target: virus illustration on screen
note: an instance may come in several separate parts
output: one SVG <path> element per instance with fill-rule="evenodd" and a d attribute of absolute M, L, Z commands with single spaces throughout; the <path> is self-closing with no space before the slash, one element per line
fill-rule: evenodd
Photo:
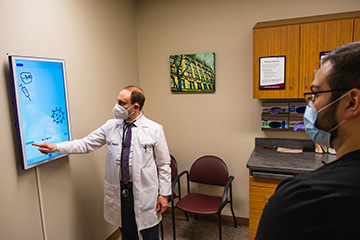
<path fill-rule="evenodd" d="M 61 111 L 61 107 L 58 108 L 54 109 L 56 110 L 52 110 L 53 113 L 51 117 L 51 118 L 55 119 L 52 121 L 58 123 L 56 124 L 62 123 L 65 118 L 64 119 L 64 115 L 65 113 Z"/>

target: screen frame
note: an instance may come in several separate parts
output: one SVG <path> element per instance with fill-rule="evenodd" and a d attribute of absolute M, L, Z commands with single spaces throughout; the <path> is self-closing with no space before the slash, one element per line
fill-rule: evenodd
<path fill-rule="evenodd" d="M 8 58 L 11 77 L 12 82 L 13 102 L 15 116 L 15 120 L 18 140 L 21 164 L 23 170 L 27 170 L 53 161 L 70 155 L 56 152 L 55 156 L 29 165 L 27 160 L 25 148 L 25 144 L 23 124 L 22 119 L 21 112 L 20 99 L 19 84 L 19 80 L 17 76 L 16 61 L 19 60 L 33 61 L 44 62 L 50 62 L 61 63 L 62 69 L 65 102 L 67 118 L 66 122 L 68 130 L 68 140 L 71 141 L 72 140 L 71 125 L 70 115 L 69 100 L 68 91 L 67 76 L 65 60 L 57 58 L 38 57 L 32 56 L 10 55 L 9 54 Z"/>

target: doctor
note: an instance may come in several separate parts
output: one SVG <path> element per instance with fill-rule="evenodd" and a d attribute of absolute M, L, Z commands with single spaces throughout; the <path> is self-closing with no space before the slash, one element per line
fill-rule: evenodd
<path fill-rule="evenodd" d="M 171 180 L 170 157 L 164 133 L 162 126 L 146 118 L 141 111 L 145 101 L 144 93 L 139 87 L 129 86 L 121 90 L 117 98 L 117 102 L 113 110 L 115 119 L 108 120 L 105 124 L 82 139 L 55 144 L 49 143 L 35 144 L 44 155 L 57 151 L 61 153 L 86 153 L 94 151 L 106 144 L 106 150 L 104 216 L 109 223 L 120 227 L 123 240 L 139 239 L 139 233 L 146 240 L 158 239 L 158 226 L 161 219 L 161 214 L 167 209 L 167 196 L 171 194 Z"/>

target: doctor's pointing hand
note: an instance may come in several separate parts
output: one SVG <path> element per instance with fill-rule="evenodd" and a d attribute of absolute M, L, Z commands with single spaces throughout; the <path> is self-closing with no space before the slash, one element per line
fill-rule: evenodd
<path fill-rule="evenodd" d="M 39 147 L 38 149 L 41 153 L 46 154 L 52 153 L 56 151 L 57 151 L 57 147 L 56 144 L 51 144 L 53 143 L 44 142 L 46 143 L 38 144 L 34 143 L 31 145 Z"/>

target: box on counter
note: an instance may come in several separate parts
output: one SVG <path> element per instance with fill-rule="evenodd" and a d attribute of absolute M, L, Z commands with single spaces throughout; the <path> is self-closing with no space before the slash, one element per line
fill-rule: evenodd
<path fill-rule="evenodd" d="M 288 130 L 288 115 L 280 116 L 279 115 L 263 114 L 262 117 L 262 129 L 265 130 Z"/>
<path fill-rule="evenodd" d="M 289 114 L 291 115 L 304 114 L 306 107 L 306 103 L 304 102 L 290 102 L 289 105 Z"/>
<path fill-rule="evenodd" d="M 303 131 L 305 130 L 303 118 L 303 114 L 299 115 L 291 115 L 290 113 L 289 120 L 289 130 L 292 131 Z"/>
<path fill-rule="evenodd" d="M 270 102 L 266 103 L 262 103 L 262 114 L 268 114 L 272 115 L 283 114 L 288 114 L 289 112 L 289 107 L 288 103 L 282 102 L 277 103 L 275 102 L 271 103 Z"/>

